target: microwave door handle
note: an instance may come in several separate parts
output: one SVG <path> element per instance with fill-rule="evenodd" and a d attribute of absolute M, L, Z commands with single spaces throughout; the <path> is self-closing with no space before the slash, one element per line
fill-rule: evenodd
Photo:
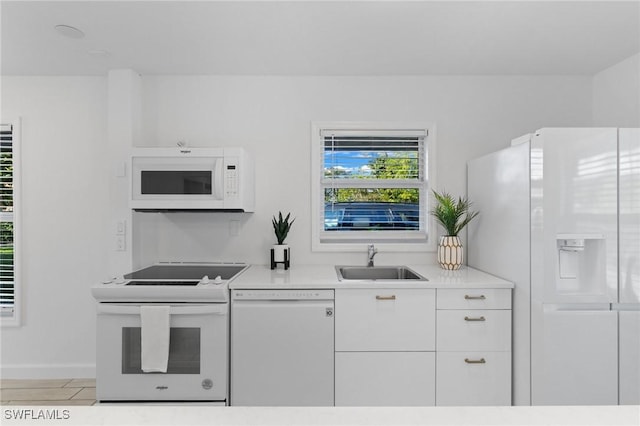
<path fill-rule="evenodd" d="M 214 158 L 213 175 L 213 188 L 214 194 L 213 194 L 216 199 L 223 199 L 223 185 L 224 175 L 223 171 L 224 167 L 223 160 L 219 158 Z"/>

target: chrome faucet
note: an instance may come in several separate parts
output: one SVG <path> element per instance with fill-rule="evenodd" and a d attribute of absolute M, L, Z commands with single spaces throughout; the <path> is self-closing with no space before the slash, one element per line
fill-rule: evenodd
<path fill-rule="evenodd" d="M 373 267 L 374 265 L 374 261 L 373 259 L 375 255 L 379 251 L 373 246 L 375 245 L 371 244 L 369 245 L 368 246 L 368 261 L 367 266 L 369 267 Z"/>

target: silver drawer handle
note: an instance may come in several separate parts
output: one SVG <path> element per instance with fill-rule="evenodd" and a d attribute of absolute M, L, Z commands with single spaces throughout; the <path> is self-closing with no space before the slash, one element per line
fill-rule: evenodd
<path fill-rule="evenodd" d="M 466 316 L 464 318 L 465 321 L 486 321 L 485 317 L 483 316 L 481 316 L 477 318 L 473 318 Z"/>
<path fill-rule="evenodd" d="M 475 296 L 468 295 L 466 295 L 464 296 L 465 300 L 484 300 L 487 298 L 483 295 Z"/>
<path fill-rule="evenodd" d="M 485 364 L 486 362 L 484 358 L 482 358 L 478 360 L 473 360 L 466 358 L 464 359 L 465 363 L 470 364 Z"/>
<path fill-rule="evenodd" d="M 396 300 L 396 296 L 394 295 L 386 296 L 376 295 L 376 300 Z"/>

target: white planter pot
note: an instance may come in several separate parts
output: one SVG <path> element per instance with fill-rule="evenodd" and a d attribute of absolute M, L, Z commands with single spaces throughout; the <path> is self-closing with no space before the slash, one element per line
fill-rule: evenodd
<path fill-rule="evenodd" d="M 460 238 L 457 236 L 441 236 L 439 240 L 438 247 L 437 258 L 438 262 L 443 269 L 452 270 L 458 270 L 463 263 L 463 247 Z"/>
<path fill-rule="evenodd" d="M 284 262 L 285 260 L 285 252 L 288 250 L 289 246 L 285 244 L 279 245 L 277 244 L 272 247 L 274 251 L 274 261 L 277 262 Z"/>

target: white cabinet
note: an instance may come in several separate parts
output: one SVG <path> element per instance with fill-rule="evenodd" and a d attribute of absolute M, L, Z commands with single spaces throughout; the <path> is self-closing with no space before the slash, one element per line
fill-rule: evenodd
<path fill-rule="evenodd" d="M 511 310 L 468 310 L 437 310 L 437 351 L 511 351 Z"/>
<path fill-rule="evenodd" d="M 334 310 L 320 303 L 317 314 L 310 304 L 314 301 L 271 300 L 276 296 L 268 292 L 266 300 L 244 300 L 238 295 L 232 296 L 231 345 L 231 405 L 238 405 L 430 406 L 445 405 L 511 405 L 511 289 L 435 289 L 395 288 L 391 286 L 387 288 L 335 288 Z"/>
<path fill-rule="evenodd" d="M 511 352 L 503 352 L 479 351 L 481 352 L 466 351 L 462 352 L 437 352 L 437 373 L 436 377 L 437 389 L 437 406 L 456 406 L 467 405 L 471 406 L 488 405 L 509 405 L 511 398 Z"/>
<path fill-rule="evenodd" d="M 435 289 L 406 289 L 388 288 L 384 289 L 336 289 L 335 305 L 336 345 L 335 368 L 335 406 L 433 406 L 435 402 Z"/>
<path fill-rule="evenodd" d="M 337 406 L 435 406 L 435 352 L 336 352 L 335 359 L 336 378 L 335 400 Z"/>
<path fill-rule="evenodd" d="M 336 314 L 336 339 L 335 346 L 337 351 L 435 351 L 435 289 L 392 289 L 337 289 L 335 302 Z"/>
<path fill-rule="evenodd" d="M 442 405 L 511 405 L 511 289 L 398 289 L 393 287 L 382 289 L 336 289 L 335 296 L 335 402 L 337 406 L 419 406 Z"/>
<path fill-rule="evenodd" d="M 507 289 L 483 289 L 479 290 L 457 289 L 437 289 L 437 309 L 436 405 L 511 405 L 511 291 Z"/>
<path fill-rule="evenodd" d="M 437 298 L 437 309 L 511 309 L 511 289 L 438 289 Z"/>

